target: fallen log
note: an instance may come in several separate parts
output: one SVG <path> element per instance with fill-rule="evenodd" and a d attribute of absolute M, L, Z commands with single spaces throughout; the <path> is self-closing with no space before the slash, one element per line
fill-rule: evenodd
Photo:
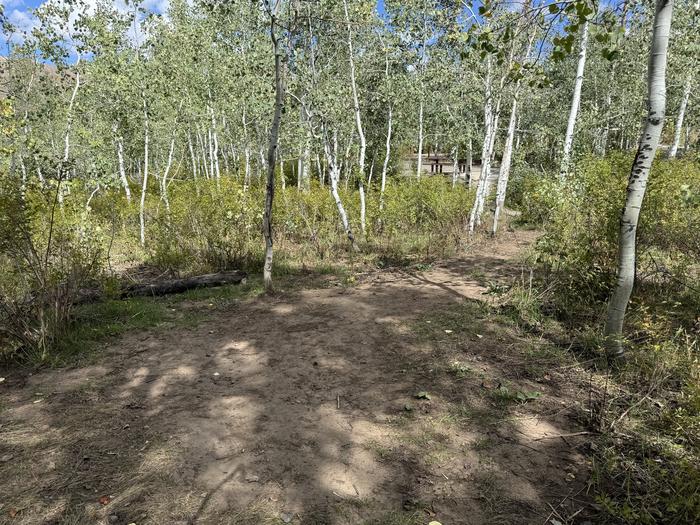
<path fill-rule="evenodd" d="M 185 278 L 167 280 L 150 283 L 138 283 L 124 287 L 113 296 L 119 299 L 134 297 L 160 296 L 181 293 L 193 289 L 214 287 L 235 284 L 235 285 L 245 283 L 247 276 L 246 272 L 236 271 L 228 271 Z M 100 290 L 89 289 L 80 290 L 74 304 L 83 304 L 96 302 L 105 298 L 104 294 Z"/>
<path fill-rule="evenodd" d="M 154 283 L 138 284 L 131 285 L 121 291 L 120 296 L 124 298 L 139 296 L 160 296 L 181 293 L 192 289 L 222 286 L 232 284 L 240 284 L 245 282 L 247 275 L 245 272 L 235 271 L 228 271 L 185 278 L 162 281 Z"/>

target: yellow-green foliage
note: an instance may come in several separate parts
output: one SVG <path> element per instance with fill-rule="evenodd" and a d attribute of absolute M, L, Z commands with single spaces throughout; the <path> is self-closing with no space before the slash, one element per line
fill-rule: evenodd
<path fill-rule="evenodd" d="M 262 259 L 262 234 L 261 230 L 264 196 L 264 188 L 255 185 L 244 192 L 240 182 L 232 178 L 222 178 L 218 187 L 213 181 L 181 182 L 172 185 L 169 191 L 169 210 L 158 194 L 151 191 L 146 201 L 146 255 L 149 262 L 163 269 L 187 272 L 198 272 L 232 268 L 258 269 Z M 359 193 L 355 190 L 341 188 L 340 193 L 355 235 L 366 253 L 380 256 L 401 257 L 414 255 L 433 256 L 453 252 L 464 233 L 464 225 L 473 201 L 473 193 L 462 186 L 453 189 L 448 181 L 435 178 L 420 181 L 392 181 L 387 185 L 383 213 L 379 212 L 379 191 L 372 187 L 367 195 L 366 236 L 361 235 Z M 289 256 L 300 255 L 307 263 L 328 258 L 348 249 L 348 242 L 340 221 L 337 209 L 328 188 L 314 183 L 309 192 L 300 192 L 294 187 L 276 190 L 273 213 L 273 224 L 277 253 Z M 118 245 L 135 245 L 138 234 L 138 203 L 115 210 L 114 199 L 124 199 L 116 190 L 95 198 L 92 207 L 93 218 L 118 231 Z"/>
<path fill-rule="evenodd" d="M 623 434 L 597 443 L 593 484 L 599 504 L 618 523 L 692 523 L 700 513 L 700 361 L 697 313 L 700 309 L 700 164 L 695 160 L 655 160 L 650 177 L 638 229 L 638 269 L 635 289 L 627 316 L 626 331 L 629 341 L 626 362 L 613 372 L 609 379 L 623 394 L 600 406 L 602 430 L 618 419 Z M 615 271 L 620 214 L 624 203 L 627 178 L 633 159 L 625 154 L 601 159 L 586 159 L 579 163 L 575 174 L 562 187 L 555 177 L 528 178 L 523 201 L 525 220 L 542 222 L 545 232 L 538 245 L 538 258 L 545 268 L 544 305 L 571 329 L 572 338 L 588 325 L 594 330 L 601 326 Z"/>
<path fill-rule="evenodd" d="M 625 197 L 625 188 L 633 158 L 627 155 L 615 155 L 610 157 L 585 159 L 578 164 L 575 174 L 562 186 L 554 177 L 533 176 L 526 183 L 523 208 L 525 220 L 543 223 L 546 231 L 539 244 L 539 253 L 541 260 L 574 288 L 578 287 L 589 292 L 592 299 L 606 299 L 612 283 L 616 263 L 620 216 Z M 640 275 L 662 267 L 669 272 L 666 276 L 675 279 L 687 279 L 686 271 L 700 256 L 700 163 L 693 161 L 656 159 L 651 173 L 640 219 L 638 238 Z"/>
<path fill-rule="evenodd" d="M 104 240 L 100 227 L 89 221 L 84 208 L 72 200 L 58 206 L 55 187 L 23 189 L 17 180 L 0 176 L 0 353 L 20 351 L 36 360 L 42 361 L 56 341 L 64 332 L 70 320 L 72 307 L 82 288 L 97 287 L 104 267 L 103 250 Z"/>

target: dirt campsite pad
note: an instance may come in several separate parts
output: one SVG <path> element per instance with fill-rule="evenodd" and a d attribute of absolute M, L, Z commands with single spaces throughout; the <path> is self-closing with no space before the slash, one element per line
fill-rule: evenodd
<path fill-rule="evenodd" d="M 93 364 L 78 368 L 43 371 L 32 375 L 10 372 L 0 387 L 0 523 L 21 524 L 356 524 L 441 524 L 570 523 L 584 520 L 588 508 L 586 490 L 589 468 L 582 451 L 587 437 L 577 422 L 585 408 L 585 384 L 580 387 L 575 366 L 560 366 L 550 344 L 523 333 L 489 304 L 488 290 L 523 278 L 519 257 L 535 237 L 531 232 L 516 232 L 507 241 L 473 250 L 472 255 L 421 269 L 379 271 L 365 276 L 354 286 L 328 286 L 242 301 L 220 308 L 189 304 L 188 309 L 209 309 L 205 321 L 186 326 L 150 329 L 112 340 Z"/>

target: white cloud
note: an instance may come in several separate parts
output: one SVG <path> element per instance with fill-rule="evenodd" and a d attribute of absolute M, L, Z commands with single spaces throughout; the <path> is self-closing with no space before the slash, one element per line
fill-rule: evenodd
<path fill-rule="evenodd" d="M 33 12 L 26 4 L 24 0 L 0 0 L 0 4 L 4 6 L 7 17 L 10 22 L 16 29 L 13 34 L 2 35 L 4 40 L 8 40 L 12 43 L 21 43 L 32 30 L 39 27 L 38 19 Z M 84 0 L 76 3 L 63 0 L 46 0 L 38 5 L 39 10 L 50 5 L 61 7 L 70 6 L 71 11 L 68 27 L 63 29 L 59 32 L 69 48 L 75 49 L 75 45 L 72 39 L 75 23 L 80 15 L 92 15 L 95 11 L 98 0 Z M 153 13 L 166 14 L 169 7 L 169 0 L 144 0 L 141 5 L 145 9 Z M 142 25 L 137 20 L 129 31 L 129 39 L 135 43 L 142 41 L 144 35 Z M 123 13 L 133 10 L 133 6 L 129 7 L 124 0 L 116 0 L 111 4 L 114 8 Z M 58 19 L 54 27 L 58 26 Z"/>

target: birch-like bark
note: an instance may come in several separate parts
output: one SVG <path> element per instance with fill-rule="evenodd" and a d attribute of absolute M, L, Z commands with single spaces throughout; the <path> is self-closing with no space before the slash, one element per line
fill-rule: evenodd
<path fill-rule="evenodd" d="M 466 171 L 465 181 L 468 187 L 471 188 L 471 174 L 473 162 L 473 147 L 472 138 L 470 138 L 468 144 L 468 153 Z"/>
<path fill-rule="evenodd" d="M 250 185 L 251 169 L 251 155 L 249 143 L 248 133 L 248 129 L 246 117 L 246 108 L 244 104 L 242 115 L 243 132 L 245 144 L 244 151 L 245 162 L 244 181 L 243 188 L 245 192 Z"/>
<path fill-rule="evenodd" d="M 517 93 L 513 100 L 503 157 L 499 172 L 497 187 L 495 213 L 492 228 L 492 235 L 496 234 L 500 217 L 504 206 L 511 164 L 514 137 L 516 125 L 518 97 Z"/>
<path fill-rule="evenodd" d="M 458 152 L 458 148 L 455 146 L 452 151 L 453 163 L 452 186 L 453 190 L 456 186 L 459 174 L 459 165 Z"/>
<path fill-rule="evenodd" d="M 216 177 L 215 169 L 214 168 L 213 149 L 212 130 L 210 126 L 207 131 L 207 143 L 208 155 L 209 171 L 212 178 Z"/>
<path fill-rule="evenodd" d="M 286 180 L 285 173 L 284 158 L 280 156 L 279 160 L 280 166 L 280 177 L 282 190 L 285 191 L 286 189 Z"/>
<path fill-rule="evenodd" d="M 144 162 L 142 186 L 139 211 L 140 229 L 140 241 L 142 246 L 145 246 L 145 203 L 147 190 L 149 167 L 149 143 L 150 139 L 149 130 L 149 122 L 148 109 L 145 94 L 142 90 L 142 96 L 144 119 Z"/>
<path fill-rule="evenodd" d="M 588 21 L 584 22 L 578 59 L 577 70 L 572 100 L 565 138 L 560 169 L 560 179 L 564 179 L 567 175 L 570 167 L 571 155 L 573 144 L 574 134 L 580 105 L 582 85 L 583 84 L 586 60 L 589 30 L 588 25 Z"/>
<path fill-rule="evenodd" d="M 492 233 L 494 236 L 497 232 L 500 217 L 503 211 L 507 190 L 512 159 L 513 149 L 513 144 L 516 132 L 517 124 L 517 108 L 520 95 L 521 84 L 521 80 L 518 79 L 515 86 L 511 111 L 504 150 L 498 177 L 495 210 L 492 228 Z M 527 46 L 523 55 L 523 60 L 528 60 L 535 37 L 535 32 L 532 32 L 528 40 Z"/>
<path fill-rule="evenodd" d="M 196 135 L 200 151 L 202 161 L 201 163 L 206 179 L 210 179 L 211 177 L 208 167 L 207 155 L 205 147 L 205 142 L 200 131 L 198 130 Z"/>
<path fill-rule="evenodd" d="M 174 155 L 175 144 L 176 136 L 174 131 L 173 133 L 170 144 L 167 162 L 162 178 L 160 180 L 160 184 L 161 198 L 165 205 L 168 215 L 170 212 L 170 207 L 168 193 L 168 176 L 171 169 Z"/>
<path fill-rule="evenodd" d="M 64 179 L 65 169 L 70 157 L 70 134 L 72 129 L 73 119 L 73 110 L 76 98 L 80 87 L 81 77 L 79 68 L 81 61 L 81 57 L 79 54 L 75 66 L 75 80 L 74 87 L 71 94 L 67 111 L 66 124 L 64 136 L 64 152 L 62 160 L 59 166 L 56 193 L 57 201 L 62 204 L 63 202 L 63 191 L 61 187 L 61 183 Z"/>
<path fill-rule="evenodd" d="M 366 153 L 366 139 L 363 128 L 357 87 L 353 45 L 352 38 L 352 30 L 348 11 L 347 0 L 343 0 L 344 10 L 348 34 L 347 41 L 349 60 L 354 115 L 360 143 L 359 158 L 359 175 L 358 180 L 360 200 L 360 221 L 362 234 L 366 235 L 366 204 L 364 184 Z"/>
<path fill-rule="evenodd" d="M 264 280 L 265 290 L 271 291 L 272 287 L 273 243 L 272 210 L 275 186 L 275 166 L 279 142 L 279 137 L 284 101 L 285 88 L 284 87 L 281 52 L 276 34 L 276 8 L 271 8 L 270 15 L 270 31 L 275 63 L 275 106 L 273 118 L 270 130 L 267 157 L 267 179 L 266 194 L 263 221 L 263 230 L 265 245 Z"/>
<path fill-rule="evenodd" d="M 390 103 L 388 117 L 387 134 L 385 150 L 385 157 L 382 169 L 379 204 L 380 220 L 381 222 L 381 213 L 384 207 L 384 197 L 385 193 L 388 168 L 390 160 L 393 117 L 393 107 Z"/>
<path fill-rule="evenodd" d="M 316 161 L 318 174 L 319 178 L 319 182 L 321 187 L 324 187 L 325 183 L 325 175 L 321 160 L 320 154 L 316 154 Z"/>
<path fill-rule="evenodd" d="M 481 205 L 481 200 L 485 198 L 484 194 L 490 170 L 490 160 L 491 156 L 490 152 L 492 141 L 491 137 L 493 124 L 491 82 L 491 58 L 487 57 L 487 74 L 485 82 L 484 126 L 485 124 L 484 139 L 482 147 L 481 171 L 477 187 L 474 204 L 470 213 L 470 217 L 468 225 L 468 230 L 469 234 L 473 234 L 477 223 L 477 218 Z"/>
<path fill-rule="evenodd" d="M 338 146 L 337 131 L 333 131 L 333 145 L 331 146 L 327 131 L 324 124 L 323 139 L 324 151 L 329 170 L 331 193 L 335 203 L 345 232 L 349 240 L 354 251 L 359 251 L 344 207 L 338 191 L 338 185 L 340 177 L 340 166 L 338 160 Z"/>
<path fill-rule="evenodd" d="M 420 102 L 419 113 L 419 127 L 418 134 L 419 132 L 418 143 L 417 175 L 417 179 L 420 180 L 422 171 L 423 141 L 424 139 L 423 132 L 424 106 L 422 98 Z"/>
<path fill-rule="evenodd" d="M 126 197 L 128 203 L 131 204 L 131 191 L 125 169 L 124 157 L 123 138 L 117 134 L 117 124 L 113 123 L 113 132 L 115 136 L 115 140 L 117 149 L 118 167 L 120 180 L 122 184 Z"/>
<path fill-rule="evenodd" d="M 250 147 L 246 144 L 244 151 L 245 162 L 244 183 L 243 189 L 246 191 L 250 184 L 251 176 L 251 154 Z"/>
<path fill-rule="evenodd" d="M 220 175 L 219 152 L 219 147 L 217 131 L 217 122 L 215 116 L 213 107 L 210 104 L 209 108 L 211 125 L 210 136 L 210 149 L 212 157 L 212 164 L 213 172 L 217 180 L 217 186 L 219 183 Z M 209 94 L 210 100 L 211 98 L 211 94 Z"/>
<path fill-rule="evenodd" d="M 636 270 L 636 236 L 640 211 L 642 206 L 650 169 L 657 150 L 664 124 L 666 105 L 666 77 L 667 57 L 673 6 L 673 0 L 657 0 L 647 76 L 647 99 L 648 113 L 639 142 L 637 152 L 628 181 L 626 201 L 621 216 L 616 286 L 608 305 L 607 318 L 605 329 L 607 354 L 621 358 L 624 354 L 622 335 L 625 314 L 633 288 Z"/>
<path fill-rule="evenodd" d="M 692 74 L 689 72 L 686 82 L 681 103 L 675 124 L 674 137 L 673 142 L 668 154 L 668 158 L 675 158 L 679 148 L 685 115 L 691 93 L 692 83 Z"/>
<path fill-rule="evenodd" d="M 303 191 L 307 192 L 310 190 L 311 174 L 311 141 L 312 139 L 311 132 L 307 129 L 306 138 L 303 150 L 301 171 L 300 175 Z"/>
<path fill-rule="evenodd" d="M 198 175 L 197 170 L 197 163 L 195 154 L 190 133 L 189 130 L 187 135 L 188 141 L 188 145 L 190 156 L 192 168 L 192 173 L 196 183 Z"/>

